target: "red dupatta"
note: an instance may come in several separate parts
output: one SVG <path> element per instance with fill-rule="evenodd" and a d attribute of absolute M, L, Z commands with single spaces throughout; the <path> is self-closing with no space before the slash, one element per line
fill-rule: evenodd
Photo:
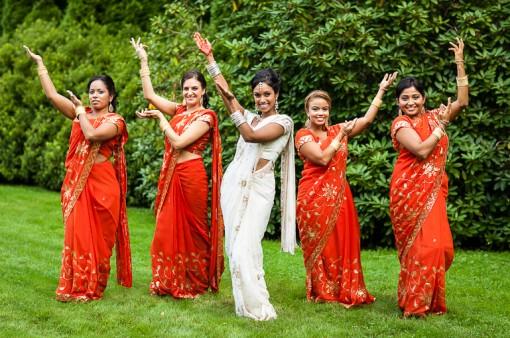
<path fill-rule="evenodd" d="M 127 130 L 124 119 L 119 115 L 115 113 L 108 113 L 92 121 L 95 129 L 105 122 L 116 123 L 120 122 L 124 124 L 121 134 L 110 140 L 104 143 L 113 142 L 114 166 L 121 193 L 121 203 L 119 225 L 117 229 L 116 240 L 117 280 L 120 285 L 127 287 L 132 287 L 132 276 L 129 234 L 126 207 L 127 178 L 126 169 L 126 163 L 124 151 L 124 146 L 128 138 Z M 65 162 L 66 172 L 61 191 L 61 203 L 64 221 L 67 225 L 67 220 L 84 188 L 92 167 L 103 143 L 99 142 L 91 142 L 86 139 L 79 126 L 72 129 L 69 141 L 69 147 Z M 87 107 L 87 113 L 90 113 L 91 109 Z M 72 122 L 80 124 L 77 119 Z"/>
<path fill-rule="evenodd" d="M 422 140 L 426 139 L 439 124 L 437 117 L 438 110 L 424 112 L 420 118 L 412 120 L 407 116 L 399 116 L 393 121 L 391 131 L 394 148 L 400 152 L 395 166 L 390 185 L 390 215 L 393 226 L 398 254 L 401 261 L 405 258 L 429 213 L 434 205 L 444 177 L 448 150 L 448 136 L 442 137 L 430 155 L 424 160 L 419 159 L 406 149 L 400 145 L 396 137 L 397 131 L 401 128 L 413 128 L 418 134 Z"/>
<path fill-rule="evenodd" d="M 209 109 L 202 109 L 189 114 L 183 114 L 186 110 L 185 106 L 179 105 L 170 123 L 171 126 L 178 135 L 182 134 L 191 124 L 204 115 L 208 115 L 212 118 L 211 125 L 212 149 L 211 153 L 212 157 L 211 176 L 212 181 L 211 198 L 211 225 L 210 230 L 211 252 L 209 268 L 209 281 L 212 290 L 217 292 L 224 268 L 223 241 L 224 227 L 223 218 L 220 203 L 220 189 L 222 177 L 221 140 L 219 133 L 218 121 L 216 113 Z M 173 148 L 165 136 L 165 152 L 158 182 L 158 190 L 155 202 L 155 209 L 156 219 L 159 214 L 164 203 L 175 168 L 180 151 Z M 193 148 L 194 144 L 185 149 Z"/>
<path fill-rule="evenodd" d="M 302 243 L 305 265 L 308 273 L 310 275 L 317 259 L 322 252 L 337 222 L 338 215 L 344 202 L 344 197 L 346 182 L 346 167 L 348 151 L 347 146 L 347 139 L 345 136 L 341 142 L 341 146 L 329 163 L 326 167 L 305 164 L 300 185 L 300 189 L 304 186 L 302 182 L 312 175 L 313 182 L 307 182 L 308 189 L 303 194 L 300 190 L 297 206 L 297 219 L 300 230 L 300 238 Z M 298 150 L 305 142 L 318 141 L 309 129 L 301 129 L 296 136 L 296 146 Z M 328 128 L 327 138 L 320 141 L 321 150 L 327 148 L 333 139 L 341 130 L 340 124 Z M 317 173 L 324 172 L 317 179 Z M 307 231 L 302 231 L 305 227 Z"/>

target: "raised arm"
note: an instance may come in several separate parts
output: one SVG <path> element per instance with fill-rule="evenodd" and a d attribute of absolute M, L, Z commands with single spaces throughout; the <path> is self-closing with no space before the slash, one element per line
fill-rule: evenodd
<path fill-rule="evenodd" d="M 399 72 L 395 72 L 391 74 L 385 74 L 382 80 L 379 85 L 379 89 L 376 95 L 364 116 L 357 119 L 357 121 L 349 136 L 351 138 L 359 134 L 365 130 L 374 120 L 377 114 L 382 103 L 382 99 L 385 93 L 392 84 L 396 78 Z"/>
<path fill-rule="evenodd" d="M 180 136 L 175 132 L 165 117 L 160 111 L 156 110 L 147 110 L 136 113 L 139 118 L 147 118 L 158 119 L 160 128 L 168 139 L 171 144 L 175 149 L 180 150 L 185 148 L 193 143 L 200 138 L 200 137 L 210 130 L 210 126 L 207 122 L 198 120 L 191 123 L 191 124 Z"/>
<path fill-rule="evenodd" d="M 422 140 L 415 130 L 411 128 L 402 128 L 397 131 L 396 137 L 399 143 L 420 159 L 426 159 L 434 149 L 439 141 L 444 135 L 444 130 L 442 126 L 437 126 L 433 131 L 429 137 L 424 140 Z M 450 98 L 449 97 L 447 106 L 442 105 L 438 114 L 438 119 L 441 125 L 444 125 L 451 113 L 452 105 Z"/>
<path fill-rule="evenodd" d="M 33 53 L 26 45 L 23 46 L 26 51 L 28 56 L 37 64 L 38 69 L 38 73 L 41 85 L 46 96 L 50 101 L 54 107 L 58 110 L 66 117 L 70 119 L 75 119 L 74 105 L 69 99 L 62 95 L 57 92 L 55 87 L 44 64 L 41 56 Z"/>
<path fill-rule="evenodd" d="M 224 94 L 226 92 L 231 92 L 228 84 L 226 80 L 222 74 L 215 60 L 213 55 L 212 44 L 208 40 L 203 38 L 199 32 L 195 32 L 193 37 L 199 50 L 204 54 L 208 62 L 207 69 L 209 73 L 213 78 L 217 90 L 230 114 L 234 113 L 236 111 L 240 111 L 244 113 L 244 108 L 240 105 L 238 101 L 232 93 L 232 97 L 225 97 Z"/>
<path fill-rule="evenodd" d="M 448 121 L 452 121 L 456 118 L 463 108 L 467 107 L 469 100 L 469 95 L 468 78 L 465 71 L 464 64 L 464 57 L 463 53 L 464 47 L 464 41 L 460 38 L 456 38 L 457 44 L 450 42 L 451 48 L 448 49 L 454 52 L 455 61 L 457 69 L 457 96 L 456 100 L 452 103 L 451 107 L 451 111 L 448 117 Z"/>
<path fill-rule="evenodd" d="M 345 137 L 348 137 L 356 123 L 356 119 L 349 121 L 342 125 L 342 128 L 332 141 L 329 146 L 322 150 L 319 144 L 315 142 L 309 142 L 305 143 L 301 146 L 299 150 L 300 154 L 313 163 L 317 165 L 324 166 L 328 165 L 331 160 L 335 155 L 340 148 L 341 144 L 341 140 Z"/>
<path fill-rule="evenodd" d="M 148 64 L 148 56 L 143 44 L 141 42 L 139 37 L 137 40 L 131 38 L 131 43 L 137 55 L 140 60 L 140 74 L 142 85 L 144 97 L 146 99 L 157 108 L 162 112 L 169 115 L 174 115 L 176 110 L 177 104 L 167 99 L 156 94 L 153 88 L 152 83 L 150 77 L 150 72 Z"/>
<path fill-rule="evenodd" d="M 103 142 L 108 140 L 116 136 L 120 132 L 116 124 L 110 123 L 104 123 L 96 128 L 91 124 L 86 115 L 85 109 L 80 101 L 71 91 L 67 91 L 75 108 L 76 117 L 78 118 L 82 131 L 86 139 L 92 142 Z"/>

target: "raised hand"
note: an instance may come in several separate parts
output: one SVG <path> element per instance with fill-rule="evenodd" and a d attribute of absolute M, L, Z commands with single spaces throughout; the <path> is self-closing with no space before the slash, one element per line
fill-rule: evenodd
<path fill-rule="evenodd" d="M 199 32 L 195 32 L 193 36 L 193 38 L 196 44 L 199 49 L 205 56 L 209 56 L 212 52 L 212 46 L 210 42 L 206 39 L 203 38 Z"/>
<path fill-rule="evenodd" d="M 359 118 L 356 118 L 350 121 L 346 121 L 343 125 L 342 132 L 345 136 L 349 136 L 350 135 L 352 131 L 355 126 L 358 119 Z"/>
<path fill-rule="evenodd" d="M 42 58 L 41 56 L 36 54 L 32 52 L 28 46 L 24 45 L 23 46 L 23 47 L 26 51 L 28 56 L 35 62 L 37 63 L 42 62 Z"/>
<path fill-rule="evenodd" d="M 454 42 L 449 42 L 452 47 L 447 50 L 449 50 L 454 52 L 456 62 L 463 62 L 464 60 L 463 52 L 464 48 L 464 44 L 463 39 L 462 39 L 458 37 L 456 38 L 457 44 L 453 43 Z"/>
<path fill-rule="evenodd" d="M 441 104 L 439 108 L 438 117 L 438 121 L 442 124 L 443 128 L 447 126 L 450 121 L 450 115 L 452 106 L 451 99 L 449 96 L 447 105 Z"/>
<path fill-rule="evenodd" d="M 391 73 L 393 74 L 386 73 L 383 78 L 379 85 L 379 87 L 385 91 L 387 91 L 396 78 L 398 74 L 398 72 Z"/>
<path fill-rule="evenodd" d="M 71 101 L 74 105 L 76 107 L 82 106 L 82 102 L 80 100 L 72 91 L 68 90 L 67 91 L 67 92 L 69 95 Z"/>
<path fill-rule="evenodd" d="M 139 38 L 136 40 L 133 38 L 130 39 L 131 44 L 135 50 L 135 51 L 137 55 L 140 60 L 147 60 L 148 56 L 146 50 L 144 49 L 148 46 L 143 45 L 140 38 Z"/>

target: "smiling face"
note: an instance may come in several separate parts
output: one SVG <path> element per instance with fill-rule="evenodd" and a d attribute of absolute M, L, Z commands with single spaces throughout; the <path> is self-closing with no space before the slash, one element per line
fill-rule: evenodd
<path fill-rule="evenodd" d="M 425 98 L 414 86 L 405 89 L 401 92 L 397 100 L 397 104 L 398 104 L 401 111 L 405 114 L 411 117 L 418 116 L 423 110 L 425 103 Z"/>
<path fill-rule="evenodd" d="M 109 104 L 113 97 L 110 94 L 104 82 L 100 80 L 96 80 L 90 83 L 89 90 L 89 98 L 90 104 L 93 110 L 98 111 L 105 110 L 103 109 L 108 109 Z"/>
<path fill-rule="evenodd" d="M 193 107 L 202 105 L 202 98 L 205 92 L 205 90 L 197 79 L 193 78 L 188 78 L 190 79 L 185 80 L 183 84 L 182 90 L 184 99 L 187 107 Z"/>
<path fill-rule="evenodd" d="M 330 105 L 326 99 L 319 97 L 314 97 L 309 100 L 306 108 L 306 112 L 310 122 L 312 128 L 319 128 L 327 125 L 328 120 L 330 112 Z"/>
<path fill-rule="evenodd" d="M 271 113 L 275 112 L 275 104 L 278 96 L 275 92 L 272 87 L 265 83 L 261 82 L 253 89 L 253 95 L 256 107 L 263 114 Z"/>

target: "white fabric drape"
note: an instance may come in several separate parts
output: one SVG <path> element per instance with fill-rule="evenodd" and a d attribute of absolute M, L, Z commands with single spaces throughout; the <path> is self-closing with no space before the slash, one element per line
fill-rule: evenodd
<path fill-rule="evenodd" d="M 255 172 L 255 167 L 262 150 L 263 144 L 246 143 L 241 136 L 238 142 L 234 159 L 229 165 L 223 177 L 221 192 L 221 205 L 223 212 L 225 228 L 225 240 L 226 250 L 229 260 L 236 314 L 257 320 L 268 320 L 278 317 L 270 301 L 264 277 L 263 256 L 261 242 L 267 227 L 275 195 L 274 162 L 270 161 L 262 168 Z M 291 125 L 281 137 L 285 137 L 287 141 L 282 162 L 282 249 L 287 252 L 293 252 L 296 243 L 295 234 L 295 183 L 292 132 L 292 123 L 290 119 Z M 276 122 L 281 116 L 269 117 L 261 121 L 255 129 L 260 128 L 269 123 Z M 248 112 L 246 116 L 250 124 L 256 115 Z"/>

